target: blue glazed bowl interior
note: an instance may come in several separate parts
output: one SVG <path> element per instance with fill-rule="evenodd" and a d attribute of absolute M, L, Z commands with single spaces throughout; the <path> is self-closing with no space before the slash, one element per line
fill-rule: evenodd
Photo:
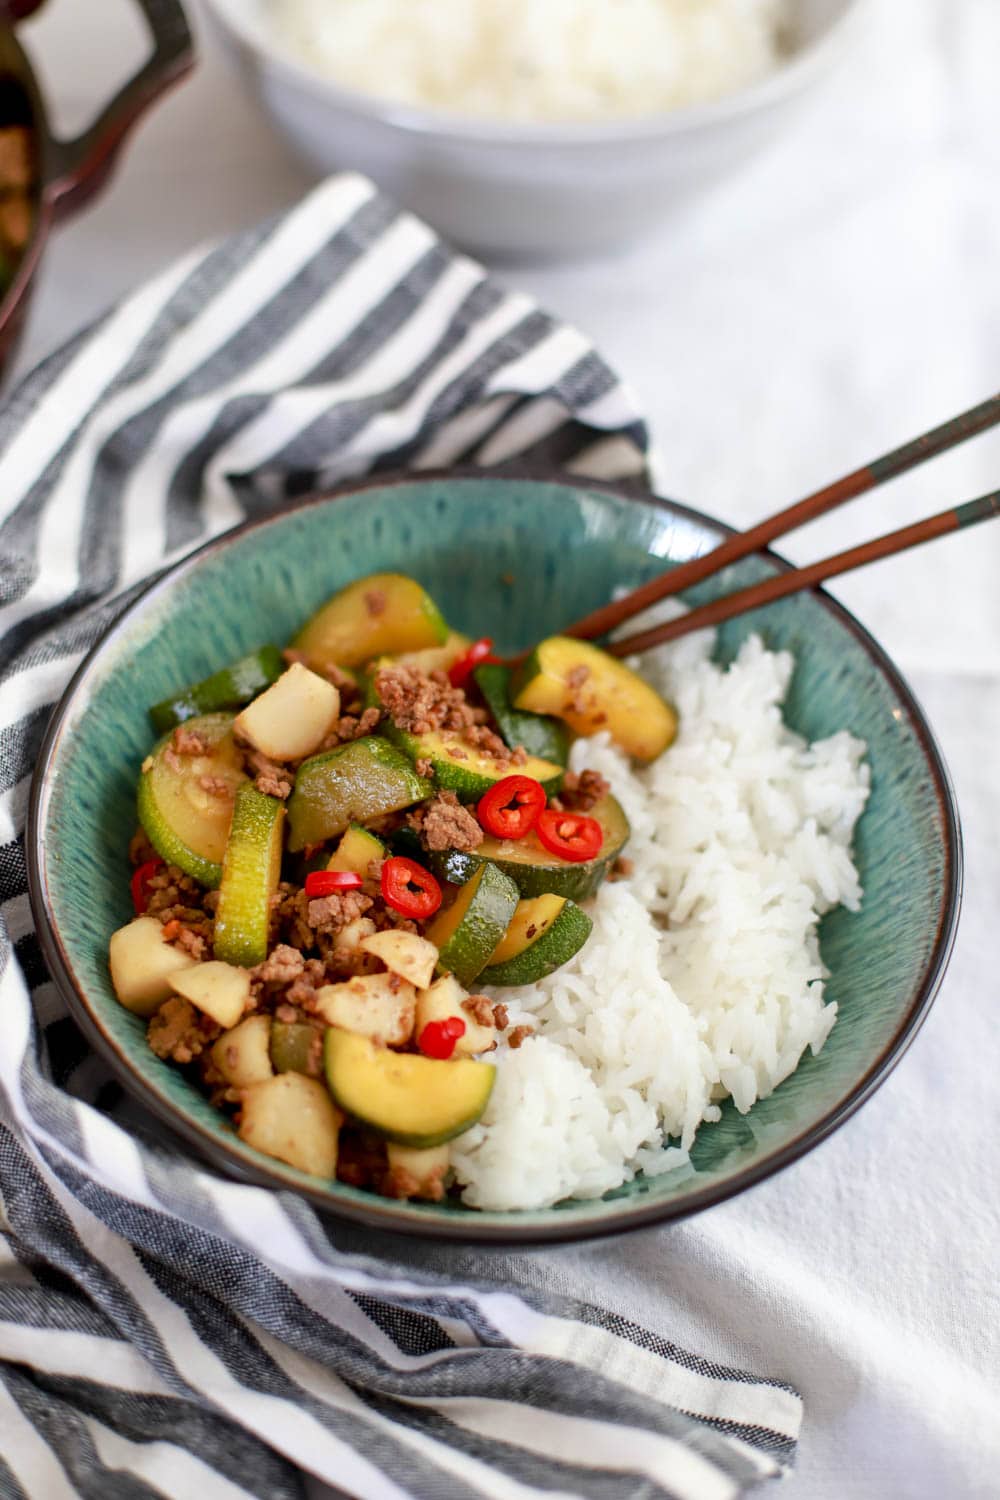
<path fill-rule="evenodd" d="M 286 642 L 310 611 L 341 585 L 369 571 L 395 569 L 415 575 L 431 591 L 455 629 L 494 636 L 500 650 L 517 650 L 604 602 L 618 585 L 632 586 L 719 541 L 719 527 L 681 508 L 570 484 L 484 476 L 371 481 L 352 493 L 302 506 L 223 538 L 183 564 L 138 601 L 92 654 L 67 694 L 43 756 L 33 821 L 34 899 L 47 956 L 91 1038 L 111 1057 L 121 1078 L 216 1164 L 234 1173 L 302 1190 L 326 1208 L 387 1227 L 459 1238 L 535 1239 L 577 1237 L 680 1214 L 727 1196 L 809 1149 L 866 1097 L 913 1034 L 940 980 L 957 916 L 960 863 L 958 829 L 946 775 L 918 708 L 885 658 L 852 619 L 819 593 L 801 594 L 722 628 L 717 653 L 728 660 L 751 630 L 795 653 L 797 663 L 785 715 L 794 728 L 812 739 L 846 728 L 869 743 L 873 793 L 859 828 L 855 849 L 866 897 L 860 914 L 837 910 L 823 921 L 820 940 L 840 1018 L 823 1050 L 744 1117 L 728 1104 L 719 1123 L 702 1127 L 688 1168 L 647 1180 L 641 1177 L 597 1202 L 570 1202 L 539 1212 L 482 1214 L 456 1206 L 389 1202 L 338 1183 L 324 1184 L 250 1150 L 190 1083 L 147 1049 L 143 1024 L 116 1004 L 107 974 L 107 938 L 131 916 L 126 851 L 134 826 L 137 770 L 152 741 L 146 706 L 266 641 Z M 698 603 L 773 572 L 781 563 L 758 556 L 708 581 L 686 597 Z"/>

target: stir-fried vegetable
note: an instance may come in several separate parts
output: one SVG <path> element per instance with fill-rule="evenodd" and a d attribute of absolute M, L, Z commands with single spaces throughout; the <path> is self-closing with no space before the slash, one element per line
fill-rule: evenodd
<path fill-rule="evenodd" d="M 398 574 L 379 574 L 348 584 L 308 621 L 285 658 L 276 646 L 263 647 L 152 707 L 151 718 L 165 733 L 142 765 L 138 813 L 149 844 L 136 846 L 131 892 L 136 917 L 111 937 L 111 980 L 122 1005 L 150 1024 L 149 1043 L 158 1055 L 190 1069 L 233 1120 L 245 1145 L 308 1173 L 366 1185 L 397 1196 L 439 1198 L 447 1189 L 449 1142 L 480 1118 L 492 1091 L 495 1067 L 478 1060 L 503 1048 L 507 1009 L 468 986 L 529 986 L 572 959 L 587 940 L 593 921 L 577 903 L 594 894 L 627 844 L 629 824 L 601 776 L 565 772 L 571 733 L 606 728 L 632 754 L 649 759 L 674 735 L 674 711 L 633 673 L 587 643 L 551 638 L 515 674 L 492 655 L 492 641 L 451 632 L 421 584 Z"/>

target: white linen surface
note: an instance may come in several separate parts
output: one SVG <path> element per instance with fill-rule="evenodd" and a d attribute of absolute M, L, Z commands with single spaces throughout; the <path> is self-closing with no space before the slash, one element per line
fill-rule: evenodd
<path fill-rule="evenodd" d="M 509 1274 L 611 1305 L 704 1354 L 787 1378 L 807 1404 L 798 1469 L 782 1490 L 789 1500 L 989 1500 L 1000 1494 L 1000 1007 L 993 943 L 1000 901 L 998 754 L 1000 739 L 1000 528 L 984 527 L 841 581 L 835 589 L 897 658 L 932 718 L 956 782 L 967 842 L 966 905 L 953 963 L 935 1008 L 908 1056 L 873 1100 L 824 1147 L 751 1193 L 680 1226 L 596 1245 L 509 1257 Z M 1000 388 L 1000 0 L 871 0 L 869 19 L 850 60 L 783 145 L 614 266 L 519 267 L 507 276 L 587 332 L 635 386 L 652 424 L 663 490 L 741 525 Z M 234 229 L 294 200 L 307 181 L 208 51 L 199 74 L 145 126 L 110 194 L 52 242 L 20 368 L 26 368 L 79 324 L 203 237 Z M 994 433 L 795 537 L 784 550 L 806 561 L 1000 484 L 1000 435 Z M 56 5 L 25 29 L 71 125 L 139 52 L 139 29 L 125 0 L 100 0 L 82 29 L 72 6 Z"/>

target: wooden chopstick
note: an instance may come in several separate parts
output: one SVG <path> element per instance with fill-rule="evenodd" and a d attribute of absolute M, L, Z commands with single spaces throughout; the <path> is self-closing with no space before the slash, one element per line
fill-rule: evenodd
<path fill-rule="evenodd" d="M 810 565 L 779 574 L 637 634 L 607 644 L 606 649 L 610 654 L 620 657 L 640 652 L 698 629 L 709 627 L 882 558 L 914 547 L 956 530 L 1000 515 L 1000 489 Z"/>
<path fill-rule="evenodd" d="M 707 553 L 680 564 L 620 598 L 596 610 L 566 628 L 562 634 L 591 639 L 603 636 L 657 601 L 680 592 L 795 529 L 982 432 L 1000 422 L 1000 393 L 839 479 L 757 524 L 747 531 L 734 534 Z"/>

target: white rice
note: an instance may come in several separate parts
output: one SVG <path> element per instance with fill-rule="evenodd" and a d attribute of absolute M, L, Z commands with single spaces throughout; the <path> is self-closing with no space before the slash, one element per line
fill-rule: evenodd
<path fill-rule="evenodd" d="M 572 765 L 600 770 L 631 820 L 631 877 L 604 885 L 588 906 L 595 930 L 576 958 L 534 987 L 493 992 L 509 1004 L 513 1025 L 524 1019 L 538 1029 L 518 1050 L 498 1050 L 496 1086 L 483 1121 L 453 1143 L 453 1162 L 465 1203 L 484 1209 L 536 1208 L 567 1198 L 597 1197 L 643 1171 L 650 1175 L 684 1166 L 699 1124 L 718 1118 L 718 1101 L 730 1095 L 743 1113 L 793 1072 L 807 1047 L 818 1053 L 836 1019 L 836 1005 L 824 1002 L 824 969 L 816 936 L 819 917 L 838 903 L 857 910 L 862 895 L 849 844 L 867 798 L 870 779 L 863 742 L 844 732 L 810 745 L 784 725 L 780 710 L 795 665 L 789 652 L 770 652 L 753 636 L 727 670 L 710 661 L 711 639 L 705 633 L 646 656 L 641 669 L 680 711 L 680 734 L 670 750 L 646 769 L 635 770 L 604 734 L 573 746 Z"/>
<path fill-rule="evenodd" d="M 778 66 L 789 29 L 790 0 L 334 0 L 268 0 L 268 11 L 275 34 L 312 69 L 352 89 L 416 106 L 499 120 L 542 121 L 590 121 L 648 114 L 713 98 L 752 83 Z"/>

